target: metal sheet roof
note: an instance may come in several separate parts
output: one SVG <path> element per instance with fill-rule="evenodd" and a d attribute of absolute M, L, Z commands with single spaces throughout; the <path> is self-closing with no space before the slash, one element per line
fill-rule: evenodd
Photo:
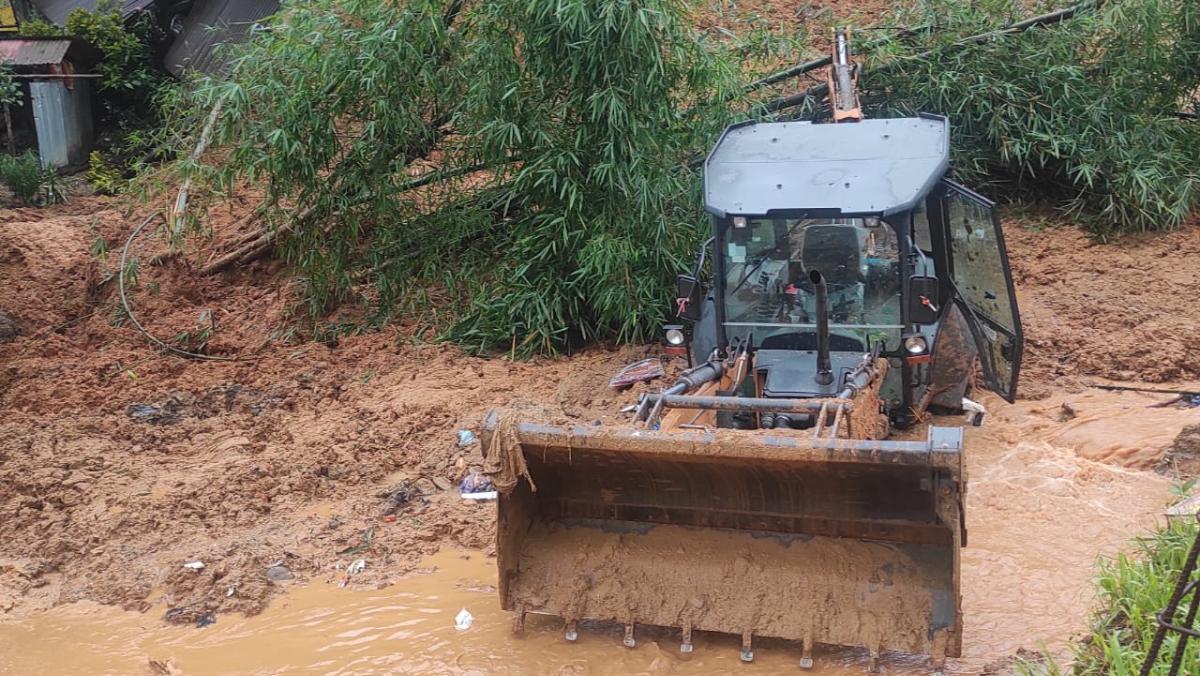
<path fill-rule="evenodd" d="M 77 8 L 82 8 L 90 11 L 95 9 L 99 0 L 32 0 L 34 5 L 52 22 L 59 25 L 65 25 L 66 20 L 71 11 Z M 146 8 L 154 4 L 156 0 L 123 0 L 122 5 L 122 11 L 125 16 Z"/>
<path fill-rule="evenodd" d="M 166 56 L 165 62 L 168 69 L 177 76 L 188 70 L 211 74 L 222 71 L 227 66 L 226 57 L 218 45 L 244 42 L 252 26 L 278 11 L 281 4 L 279 0 L 197 0 L 184 22 L 183 31 L 172 44 Z"/>
<path fill-rule="evenodd" d="M 949 124 L 944 118 L 932 117 L 864 120 L 858 123 L 818 124 L 803 122 L 749 123 L 729 127 L 705 162 L 706 210 L 719 216 L 730 214 L 756 215 L 782 211 L 827 210 L 850 214 L 891 213 L 908 209 L 942 177 L 949 164 Z"/>
<path fill-rule="evenodd" d="M 0 39 L 0 61 L 13 66 L 35 66 L 59 64 L 64 61 L 71 46 L 71 39 L 22 39 Z"/>

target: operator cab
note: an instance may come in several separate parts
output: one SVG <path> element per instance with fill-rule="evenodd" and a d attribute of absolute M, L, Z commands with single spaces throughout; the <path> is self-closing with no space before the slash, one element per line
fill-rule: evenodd
<path fill-rule="evenodd" d="M 679 277 L 679 316 L 696 324 L 685 335 L 692 360 L 699 362 L 745 347 L 755 354 L 755 378 L 745 380 L 743 396 L 787 398 L 836 396 L 847 374 L 872 351 L 888 359 L 891 366 L 881 392 L 894 424 L 912 423 L 930 402 L 957 409 L 969 385 L 973 360 L 978 353 L 988 387 L 1013 400 L 1023 340 L 1002 238 L 993 203 L 945 178 L 949 163 L 949 123 L 943 116 L 924 115 L 914 118 L 863 120 L 850 124 L 815 124 L 807 122 L 745 123 L 728 127 L 707 159 L 704 168 L 706 210 L 712 215 L 713 231 L 691 274 Z M 822 358 L 828 363 L 833 379 L 820 377 Z"/>

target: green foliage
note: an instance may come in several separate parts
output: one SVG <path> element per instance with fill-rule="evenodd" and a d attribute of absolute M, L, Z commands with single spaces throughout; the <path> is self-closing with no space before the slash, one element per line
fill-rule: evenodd
<path fill-rule="evenodd" d="M 411 0 L 399 4 L 353 0 L 310 0 L 289 5 L 270 29 L 236 50 L 228 79 L 201 78 L 166 94 L 165 143 L 178 160 L 167 180 L 192 177 L 196 202 L 253 184 L 266 190 L 261 212 L 282 232 L 283 253 L 304 282 L 315 328 L 336 304 L 352 299 L 377 307 L 379 322 L 395 313 L 424 308 L 421 324 L 474 349 L 500 347 L 523 354 L 556 351 L 598 338 L 637 341 L 651 337 L 669 311 L 671 279 L 704 231 L 698 175 L 689 166 L 747 106 L 738 83 L 794 46 L 757 23 L 738 36 L 721 25 L 713 37 L 692 30 L 681 0 Z M 952 117 L 956 175 L 991 190 L 1051 199 L 1086 216 L 1096 232 L 1174 227 L 1198 204 L 1194 158 L 1200 156 L 1200 126 L 1172 115 L 1200 85 L 1200 9 L 1181 0 L 1118 0 L 1057 26 L 964 46 L 956 40 L 1012 22 L 1028 4 L 1007 0 L 961 3 L 927 0 L 910 13 L 910 22 L 936 26 L 929 35 L 894 41 L 874 54 L 863 75 L 864 101 L 873 117 L 929 111 Z M 197 160 L 190 154 L 217 107 L 209 154 Z"/>
<path fill-rule="evenodd" d="M 98 4 L 94 12 L 77 7 L 67 16 L 66 33 L 92 43 L 101 53 L 102 57 L 97 67 L 100 76 L 100 94 L 107 113 L 113 118 L 133 112 L 143 113 L 152 110 L 154 99 L 166 78 L 154 65 L 154 46 L 163 38 L 149 13 L 138 13 L 127 26 L 119 7 L 119 2 L 107 0 Z"/>
<path fill-rule="evenodd" d="M 955 171 L 964 181 L 989 183 L 992 194 L 1047 196 L 1081 217 L 1101 238 L 1119 231 L 1169 229 L 1179 225 L 1200 203 L 1195 157 L 1200 157 L 1200 125 L 1179 120 L 1175 110 L 1191 104 L 1200 80 L 1200 5 L 1184 0 L 1128 0 L 1105 3 L 1062 24 L 968 46 L 954 45 L 955 40 L 1011 22 L 1020 10 L 1005 2 L 963 4 L 934 0 L 923 4 L 927 15 L 939 18 L 943 28 L 934 44 L 909 45 L 878 55 L 864 72 L 864 101 L 875 115 L 929 111 L 949 115 L 952 124 Z"/>
<path fill-rule="evenodd" d="M 62 27 L 50 22 L 40 19 L 22 22 L 20 26 L 20 35 L 27 37 L 60 37 L 67 34 Z"/>
<path fill-rule="evenodd" d="M 1091 634 L 1077 649 L 1073 666 L 1067 669 L 1052 662 L 1046 665 L 1023 664 L 1022 674 L 1055 675 L 1070 673 L 1080 676 L 1135 676 L 1139 673 L 1158 625 L 1154 616 L 1165 608 L 1178 580 L 1189 550 L 1198 530 L 1194 522 L 1175 524 L 1146 539 L 1137 540 L 1137 551 L 1100 561 L 1097 584 L 1100 607 Z M 1180 637 L 1169 631 L 1152 670 L 1152 676 L 1166 676 Z M 1188 665 L 1200 664 L 1200 641 L 1192 640 L 1186 649 L 1183 664 Z M 1178 617 L 1183 618 L 1189 597 Z"/>
<path fill-rule="evenodd" d="M 283 253 L 304 275 L 314 318 L 339 301 L 358 296 L 377 302 L 383 317 L 432 283 L 468 306 L 446 335 L 475 347 L 514 346 L 520 353 L 547 352 L 596 338 L 645 339 L 665 315 L 672 273 L 698 238 L 698 178 L 683 166 L 725 123 L 725 110 L 704 103 L 736 90 L 734 60 L 722 57 L 687 27 L 678 0 L 500 0 L 482 3 L 424 0 L 402 3 L 314 0 L 293 6 L 283 19 L 241 51 L 227 80 L 202 79 L 170 101 L 176 124 L 170 128 L 179 155 L 188 154 L 214 105 L 223 106 L 211 140 L 220 162 L 209 165 L 186 158 L 175 169 L 220 193 L 247 182 L 266 186 L 264 213 L 289 227 Z M 432 172 L 422 160 L 435 151 L 440 169 Z"/>
<path fill-rule="evenodd" d="M 89 232 L 92 236 L 92 240 L 89 246 L 89 254 L 96 258 L 102 263 L 106 263 L 108 255 L 108 245 L 103 236 L 99 233 L 94 222 L 89 225 Z"/>
<path fill-rule="evenodd" d="M 208 345 L 216 331 L 216 322 L 210 310 L 205 309 L 200 312 L 195 325 L 192 329 L 178 333 L 172 338 L 171 343 L 176 347 L 185 351 L 198 354 L 207 354 Z"/>
<path fill-rule="evenodd" d="M 85 175 L 86 180 L 92 185 L 96 192 L 100 194 L 111 195 L 117 194 L 121 190 L 125 183 L 121 175 L 120 171 L 108 164 L 100 150 L 93 150 L 89 155 L 89 165 Z"/>
<path fill-rule="evenodd" d="M 541 351 L 606 337 L 632 342 L 647 339 L 663 320 L 672 273 L 683 266 L 678 256 L 696 242 L 699 197 L 693 176 L 679 167 L 718 132 L 724 116 L 690 102 L 721 95 L 732 88 L 734 71 L 700 46 L 681 20 L 682 9 L 676 2 L 595 2 L 584 0 L 541 2 L 509 1 L 489 2 L 479 20 L 481 48 L 467 59 L 468 70 L 476 72 L 464 106 L 464 119 L 478 133 L 479 154 L 490 161 L 515 156 L 523 161 L 507 178 L 512 193 L 509 223 L 495 240 L 506 258 L 482 266 L 472 290 L 473 306 L 448 336 L 480 348 L 514 341 L 518 351 Z"/>
<path fill-rule="evenodd" d="M 30 150 L 18 156 L 0 155 L 0 183 L 6 186 L 18 202 L 25 205 L 32 205 L 39 201 L 46 202 L 61 201 L 61 192 L 56 174 L 51 170 L 43 169 L 38 155 Z"/>
<path fill-rule="evenodd" d="M 4 63 L 0 63 L 0 106 L 22 106 L 24 102 L 20 85 L 13 76 L 13 71 L 11 65 Z"/>

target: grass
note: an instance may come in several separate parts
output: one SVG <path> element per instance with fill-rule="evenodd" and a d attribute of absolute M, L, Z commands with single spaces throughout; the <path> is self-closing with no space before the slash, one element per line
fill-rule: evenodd
<path fill-rule="evenodd" d="M 1194 522 L 1173 524 L 1146 538 L 1138 538 L 1134 551 L 1099 561 L 1096 586 L 1100 609 L 1095 616 L 1090 633 L 1076 648 L 1073 664 L 1064 667 L 1051 660 L 1045 663 L 1021 663 L 1017 671 L 1026 676 L 1062 676 L 1068 674 L 1079 676 L 1135 676 L 1139 673 L 1158 625 L 1154 616 L 1167 605 L 1198 529 Z M 1167 676 L 1179 636 L 1169 632 L 1151 672 L 1152 676 Z M 1200 640 L 1191 640 L 1188 645 L 1180 674 L 1193 673 L 1200 660 Z M 1185 598 L 1177 617 L 1183 618 L 1189 598 Z"/>

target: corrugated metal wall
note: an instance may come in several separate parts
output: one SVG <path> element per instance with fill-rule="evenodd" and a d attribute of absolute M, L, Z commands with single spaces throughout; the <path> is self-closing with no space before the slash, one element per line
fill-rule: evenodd
<path fill-rule="evenodd" d="M 92 145 L 93 133 L 90 100 L 90 83 L 85 80 L 74 80 L 70 89 L 63 80 L 29 82 L 40 157 L 44 167 L 80 166 L 85 165 Z"/>
<path fill-rule="evenodd" d="M 166 67 L 178 77 L 186 70 L 210 74 L 220 73 L 226 66 L 225 56 L 217 45 L 243 42 L 253 24 L 277 12 L 280 6 L 279 0 L 197 0 L 185 20 L 183 31 L 171 45 L 165 59 Z"/>

